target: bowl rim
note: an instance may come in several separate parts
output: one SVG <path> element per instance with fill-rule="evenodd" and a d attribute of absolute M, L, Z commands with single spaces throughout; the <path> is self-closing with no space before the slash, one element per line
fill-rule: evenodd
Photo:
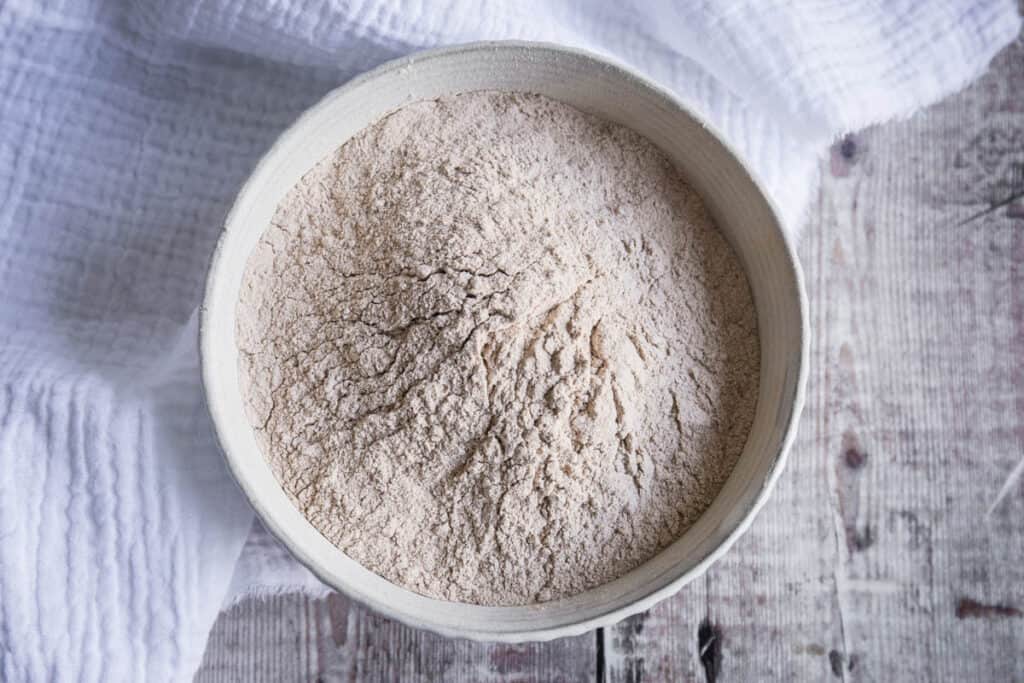
<path fill-rule="evenodd" d="M 212 420 L 215 437 L 230 474 L 264 526 L 305 567 L 323 583 L 380 614 L 414 628 L 424 629 L 444 636 L 478 641 L 514 643 L 577 636 L 595 629 L 610 626 L 627 617 L 642 612 L 674 594 L 703 573 L 735 544 L 750 526 L 767 501 L 788 460 L 806 398 L 806 383 L 809 363 L 808 306 L 803 274 L 792 239 L 784 228 L 780 210 L 771 195 L 718 127 L 680 100 L 678 96 L 610 56 L 575 47 L 548 42 L 515 40 L 484 40 L 422 50 L 385 62 L 329 91 L 284 130 L 258 160 L 237 193 L 223 224 L 209 263 L 199 315 L 199 363 L 206 406 Z M 538 51 L 573 57 L 608 71 L 647 90 L 699 124 L 736 163 L 769 209 L 773 224 L 762 229 L 774 229 L 781 239 L 786 266 L 792 275 L 799 306 L 799 343 L 795 392 L 779 448 L 757 492 L 732 530 L 694 565 L 673 580 L 620 607 L 607 609 L 593 616 L 557 626 L 507 630 L 453 628 L 423 620 L 393 607 L 391 603 L 348 585 L 329 580 L 303 548 L 267 512 L 259 493 L 246 478 L 243 461 L 225 447 L 228 426 L 215 395 L 212 362 L 212 317 L 210 307 L 225 253 L 229 229 L 248 194 L 257 190 L 254 181 L 279 150 L 300 134 L 305 122 L 353 89 L 391 72 L 452 55 L 484 51 L 492 54 L 499 50 Z"/>

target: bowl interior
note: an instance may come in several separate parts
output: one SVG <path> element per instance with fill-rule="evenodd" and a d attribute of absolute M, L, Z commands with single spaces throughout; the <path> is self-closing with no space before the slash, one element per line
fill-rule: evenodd
<path fill-rule="evenodd" d="M 806 362 L 804 334 L 806 313 L 800 274 L 771 205 L 735 157 L 715 135 L 664 92 L 620 68 L 592 56 L 558 47 L 515 43 L 491 43 L 440 50 L 392 62 L 331 93 L 285 133 L 263 159 L 237 198 L 213 260 L 202 315 L 201 352 L 207 400 L 229 466 L 265 524 L 321 579 L 384 614 L 444 634 L 496 640 L 541 639 L 579 633 L 649 607 L 701 573 L 746 528 L 781 469 L 800 407 Z M 318 161 L 361 129 L 409 101 L 483 89 L 540 93 L 633 128 L 666 152 L 703 197 L 744 266 L 753 291 L 761 338 L 761 379 L 757 411 L 747 445 L 727 483 L 707 511 L 679 540 L 644 565 L 615 581 L 567 599 L 526 607 L 484 607 L 430 599 L 398 587 L 351 560 L 310 525 L 283 492 L 261 453 L 244 412 L 238 383 L 235 320 L 236 305 L 247 258 L 286 192 Z"/>

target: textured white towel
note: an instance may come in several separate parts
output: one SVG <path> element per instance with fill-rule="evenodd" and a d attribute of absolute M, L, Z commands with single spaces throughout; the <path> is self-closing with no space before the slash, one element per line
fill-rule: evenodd
<path fill-rule="evenodd" d="M 8 0 L 0 3 L 0 680 L 187 680 L 200 661 L 209 627 L 229 595 L 316 585 L 264 535 L 249 536 L 253 516 L 221 464 L 204 411 L 196 367 L 194 317 L 207 260 L 233 195 L 262 151 L 297 114 L 335 86 L 377 63 L 422 47 L 489 38 L 517 38 L 561 42 L 612 55 L 674 90 L 718 125 L 763 178 L 794 228 L 815 185 L 816 160 L 838 133 L 908 112 L 968 83 L 1021 28 L 1013 0 L 904 0 L 785 2 L 774 0 L 707 0 L 685 4 L 664 0 L 510 0 L 504 3 L 473 0 L 138 0 L 134 3 Z"/>

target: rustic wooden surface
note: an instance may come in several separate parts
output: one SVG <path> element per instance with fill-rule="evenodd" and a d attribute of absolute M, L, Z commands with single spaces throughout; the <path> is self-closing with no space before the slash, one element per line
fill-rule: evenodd
<path fill-rule="evenodd" d="M 800 248 L 811 306 L 813 344 L 807 407 L 787 471 L 751 530 L 707 575 L 658 607 L 603 631 L 546 644 L 507 646 L 454 641 L 402 627 L 334 595 L 322 601 L 293 596 L 244 603 L 220 615 L 196 681 L 500 681 L 838 680 L 1024 681 L 1024 397 L 1024 44 L 1020 40 L 1001 54 L 981 82 L 906 121 L 876 127 L 838 142 L 823 167 L 823 182 Z"/>

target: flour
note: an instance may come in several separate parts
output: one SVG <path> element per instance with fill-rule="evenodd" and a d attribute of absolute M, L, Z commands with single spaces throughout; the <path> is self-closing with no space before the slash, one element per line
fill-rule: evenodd
<path fill-rule="evenodd" d="M 746 443 L 758 390 L 759 346 L 752 298 L 740 265 L 696 196 L 661 152 L 635 133 L 537 95 L 475 93 L 410 104 L 359 134 L 311 170 L 285 198 L 249 261 L 238 308 L 240 375 L 249 417 L 278 480 L 311 523 L 351 557 L 388 579 L 424 595 L 488 605 L 528 604 L 568 596 L 621 576 L 676 540 L 716 496 Z"/>

